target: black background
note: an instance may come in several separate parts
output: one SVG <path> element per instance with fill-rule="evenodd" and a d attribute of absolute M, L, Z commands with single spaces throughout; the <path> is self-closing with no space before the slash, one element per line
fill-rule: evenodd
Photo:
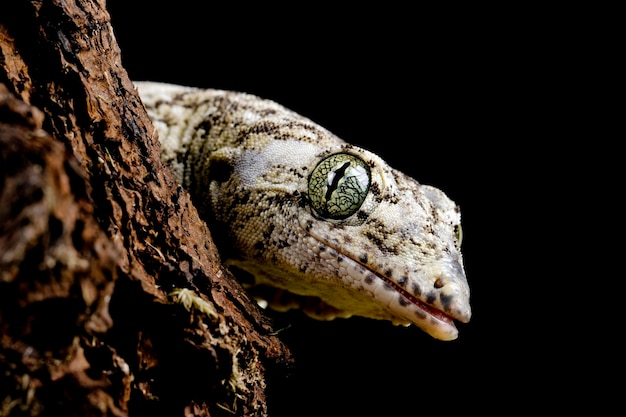
<path fill-rule="evenodd" d="M 277 328 L 291 326 L 280 334 L 296 357 L 294 369 L 272 373 L 268 386 L 271 416 L 353 416 L 448 415 L 459 412 L 498 413 L 536 409 L 545 399 L 557 405 L 556 380 L 563 378 L 561 352 L 549 345 L 542 329 L 556 328 L 555 319 L 542 316 L 535 292 L 539 267 L 528 249 L 520 250 L 519 235 L 533 231 L 534 224 L 519 221 L 518 208 L 537 196 L 529 176 L 542 162 L 542 135 L 538 135 L 539 126 L 549 117 L 552 92 L 545 87 L 554 76 L 548 64 L 557 49 L 550 46 L 555 39 L 536 42 L 537 20 L 518 19 L 513 11 L 462 9 L 435 11 L 390 5 L 329 7 L 269 9 L 265 6 L 235 5 L 231 7 L 177 0 L 176 8 L 160 6 L 158 2 L 109 0 L 108 6 L 126 70 L 134 80 L 149 80 L 249 92 L 276 101 L 326 127 L 345 140 L 375 152 L 392 165 L 421 182 L 439 187 L 461 206 L 464 232 L 463 254 L 471 289 L 473 317 L 469 324 L 459 324 L 460 338 L 452 342 L 438 342 L 414 327 L 395 327 L 388 323 L 356 318 L 323 323 L 308 319 L 297 313 L 273 315 Z M 540 127 L 545 135 L 552 128 Z"/>

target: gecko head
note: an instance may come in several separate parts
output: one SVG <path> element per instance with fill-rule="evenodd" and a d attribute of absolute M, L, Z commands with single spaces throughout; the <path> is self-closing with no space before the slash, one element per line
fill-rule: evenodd
<path fill-rule="evenodd" d="M 420 184 L 413 179 L 391 168 L 375 154 L 350 145 L 343 145 L 341 150 L 333 150 L 322 156 L 309 177 L 308 187 L 309 215 L 300 216 L 301 222 L 308 234 L 315 239 L 320 252 L 327 252 L 321 258 L 336 265 L 338 275 L 346 287 L 320 296 L 325 302 L 350 314 L 389 320 L 402 325 L 414 324 L 437 339 L 452 340 L 459 334 L 453 321 L 468 322 L 470 318 L 469 291 L 460 250 L 461 240 L 460 212 L 456 204 L 437 188 Z M 343 290 L 347 294 L 337 294 Z"/>
<path fill-rule="evenodd" d="M 394 169 L 373 153 L 345 143 L 324 130 L 306 122 L 268 123 L 247 130 L 244 145 L 216 149 L 205 162 L 209 169 L 198 168 L 197 195 L 209 196 L 199 204 L 205 206 L 217 238 L 226 240 L 220 245 L 222 258 L 255 276 L 255 285 L 265 285 L 305 297 L 315 297 L 331 308 L 313 316 L 320 318 L 358 316 L 386 320 L 399 325 L 415 325 L 439 340 L 453 340 L 459 335 L 454 321 L 466 322 L 470 320 L 469 291 L 460 250 L 460 213 L 456 204 L 437 188 L 424 185 Z"/>
<path fill-rule="evenodd" d="M 460 212 L 456 204 L 437 188 L 421 184 L 387 165 L 381 158 L 363 149 L 333 140 L 331 145 L 321 151 L 319 141 L 272 140 L 260 150 L 252 146 L 245 150 L 224 148 L 211 154 L 212 173 L 218 171 L 215 167 L 228 166 L 227 175 L 207 176 L 212 211 L 220 216 L 215 219 L 234 241 L 221 248 L 234 248 L 233 254 L 221 253 L 229 262 L 254 275 L 256 285 L 263 284 L 305 297 L 315 297 L 331 308 L 308 314 L 321 319 L 355 316 L 386 320 L 399 325 L 415 325 L 437 339 L 451 340 L 459 336 L 454 321 L 467 322 L 470 318 L 469 291 L 460 250 L 461 238 Z"/>

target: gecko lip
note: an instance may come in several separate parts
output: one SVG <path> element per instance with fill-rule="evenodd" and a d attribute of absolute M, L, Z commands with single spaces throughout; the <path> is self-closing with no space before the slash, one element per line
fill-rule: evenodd
<path fill-rule="evenodd" d="M 418 309 L 415 311 L 407 311 L 407 307 L 401 303 L 398 303 L 398 307 L 391 306 L 394 312 L 419 327 L 433 337 L 442 340 L 455 340 L 458 336 L 458 331 L 454 323 L 454 319 L 464 322 L 468 321 L 462 317 L 455 317 L 448 314 L 437 308 L 426 303 L 410 293 L 390 279 L 378 274 L 374 274 L 406 300 L 406 304 L 409 304 Z"/>
<path fill-rule="evenodd" d="M 434 337 L 444 340 L 449 340 L 456 339 L 458 335 L 458 331 L 454 323 L 455 318 L 437 308 L 427 304 L 389 279 L 383 276 L 377 275 L 379 277 L 412 305 L 419 310 L 411 314 L 407 314 L 406 308 L 402 308 L 403 311 L 396 311 L 404 317 Z M 416 318 L 408 317 L 412 316 Z"/>

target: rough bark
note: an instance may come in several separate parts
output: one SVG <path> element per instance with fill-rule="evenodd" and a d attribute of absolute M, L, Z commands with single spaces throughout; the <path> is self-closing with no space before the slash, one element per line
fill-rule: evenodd
<path fill-rule="evenodd" d="M 252 301 L 222 265 L 205 223 L 201 221 L 189 197 L 159 160 L 159 147 L 152 126 L 123 67 L 103 0 L 31 0 L 0 3 L 0 100 L 0 415 L 128 416 L 137 415 L 266 415 L 265 381 L 267 369 L 288 365 L 290 355 Z"/>

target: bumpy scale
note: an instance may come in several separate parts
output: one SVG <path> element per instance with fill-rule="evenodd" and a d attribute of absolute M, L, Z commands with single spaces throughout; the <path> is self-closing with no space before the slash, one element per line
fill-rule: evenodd
<path fill-rule="evenodd" d="M 243 93 L 198 89 L 167 84 L 143 82 L 136 85 L 158 133 L 162 146 L 162 158 L 173 170 L 210 226 L 224 261 L 235 269 L 252 274 L 256 288 L 272 288 L 298 297 L 300 306 L 310 315 L 320 319 L 357 315 L 405 325 L 414 324 L 439 340 L 453 340 L 459 335 L 452 319 L 467 323 L 470 318 L 469 291 L 460 250 L 460 213 L 458 207 L 439 189 L 422 184 L 394 169 L 373 153 L 346 143 L 315 123 L 273 102 Z M 271 307 L 280 307 L 279 299 L 267 297 Z"/>

